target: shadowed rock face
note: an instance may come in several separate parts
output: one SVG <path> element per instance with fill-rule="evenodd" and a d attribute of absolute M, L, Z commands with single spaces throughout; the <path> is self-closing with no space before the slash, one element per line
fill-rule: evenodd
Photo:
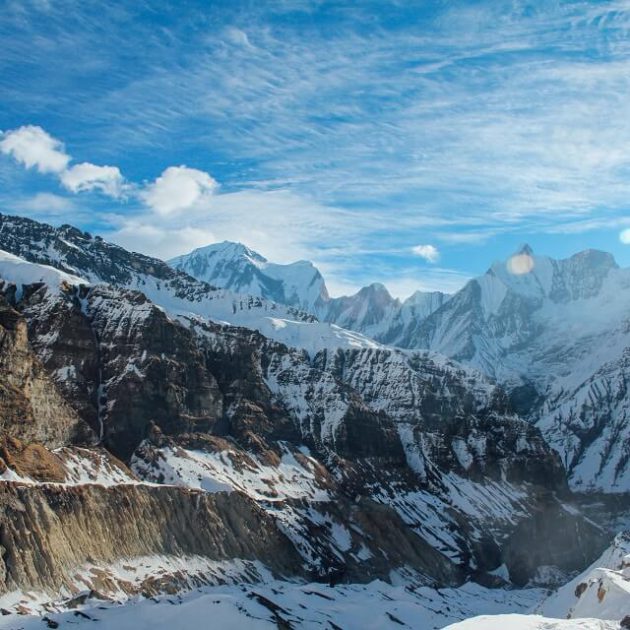
<path fill-rule="evenodd" d="M 0 592 L 35 589 L 53 593 L 65 588 L 76 589 L 73 572 L 86 563 L 106 565 L 120 559 L 154 555 L 201 555 L 212 560 L 258 560 L 279 575 L 300 576 L 301 559 L 289 541 L 278 529 L 273 519 L 249 499 L 238 493 L 209 494 L 171 487 L 152 487 L 140 485 L 122 485 L 110 488 L 94 485 L 68 488 L 51 486 L 22 486 L 5 482 L 0 485 L 0 547 L 3 551 L 0 561 Z"/>
<path fill-rule="evenodd" d="M 127 460 L 154 424 L 171 433 L 210 430 L 222 416 L 222 398 L 214 378 L 205 368 L 204 359 L 189 331 L 166 317 L 163 311 L 152 304 L 139 292 L 119 291 L 99 286 L 92 289 L 69 290 L 53 300 L 43 294 L 45 290 L 36 291 L 20 302 L 23 315 L 28 322 L 33 345 L 49 372 L 57 377 L 58 385 L 76 409 L 113 453 Z"/>
<path fill-rule="evenodd" d="M 581 570 L 590 563 L 597 554 L 604 550 L 606 544 L 602 538 L 600 529 L 590 520 L 576 520 L 569 510 L 551 496 L 541 503 L 530 518 L 520 524 L 511 535 L 503 550 L 503 560 L 508 568 L 511 580 L 519 586 L 524 586 L 536 573 L 538 567 L 551 564 L 547 561 L 553 556 L 555 566 L 561 567 L 566 571 L 573 572 Z"/>

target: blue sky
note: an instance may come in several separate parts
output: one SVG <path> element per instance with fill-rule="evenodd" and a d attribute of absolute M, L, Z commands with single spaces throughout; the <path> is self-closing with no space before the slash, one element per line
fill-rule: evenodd
<path fill-rule="evenodd" d="M 73 223 L 136 250 L 166 258 L 216 240 L 240 240 L 278 263 L 307 257 L 323 269 L 333 293 L 348 292 L 374 280 L 385 283 L 395 295 L 406 296 L 416 288 L 452 290 L 528 241 L 537 252 L 562 257 L 591 246 L 611 251 L 622 266 L 630 263 L 630 196 L 630 2 L 457 2 L 277 0 L 273 2 L 79 2 L 60 0 L 6 1 L 0 14 L 0 208 L 55 223 Z"/>

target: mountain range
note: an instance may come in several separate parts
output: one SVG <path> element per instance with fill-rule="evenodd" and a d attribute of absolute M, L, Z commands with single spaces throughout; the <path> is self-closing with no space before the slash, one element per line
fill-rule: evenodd
<path fill-rule="evenodd" d="M 560 453 L 575 489 L 614 491 L 630 491 L 630 431 L 627 426 L 630 413 L 628 401 L 630 329 L 630 270 L 619 268 L 610 254 L 594 250 L 583 251 L 563 261 L 537 255 L 525 245 L 506 261 L 494 263 L 484 275 L 470 281 L 454 295 L 417 292 L 403 302 L 392 298 L 383 285 L 373 284 L 348 297 L 329 298 L 322 275 L 305 261 L 294 265 L 271 265 L 262 257 L 236 243 L 225 243 L 202 248 L 169 263 L 196 277 L 236 291 L 246 286 L 246 279 L 255 276 L 259 281 L 246 287 L 257 295 L 300 307 L 322 320 L 363 334 L 379 342 L 403 348 L 431 350 L 474 368 L 504 386 L 516 411 L 540 428 L 549 443 Z M 302 282 L 289 279 L 293 268 L 309 269 Z M 266 292 L 272 277 L 265 275 L 268 267 L 273 268 L 276 294 Z M 216 269 L 231 269 L 231 275 L 219 274 Z"/>
<path fill-rule="evenodd" d="M 436 629 L 470 614 L 528 609 L 529 602 L 590 564 L 604 548 L 620 517 L 618 509 L 594 521 L 593 492 L 622 494 L 628 490 L 627 384 L 630 274 L 602 252 L 586 251 L 562 261 L 538 256 L 525 247 L 452 295 L 418 293 L 402 303 L 377 284 L 348 297 L 330 298 L 321 274 L 308 262 L 279 266 L 237 243 L 213 245 L 167 263 L 129 251 L 70 226 L 54 227 L 23 218 L 0 215 L 0 545 L 0 606 L 9 614 L 63 610 L 142 595 L 150 597 L 201 589 L 234 603 L 247 620 L 262 615 L 280 627 L 301 627 L 325 618 L 308 593 L 335 598 L 356 587 L 359 599 L 376 587 L 383 603 L 402 585 L 412 594 L 408 606 Z M 391 625 L 407 614 L 399 605 L 384 603 L 374 612 Z M 451 607 L 438 605 L 435 587 L 449 590 Z M 505 586 L 533 588 L 500 596 Z"/>
<path fill-rule="evenodd" d="M 253 295 L 278 303 L 298 308 L 314 315 L 321 321 L 335 324 L 345 329 L 357 331 L 382 343 L 405 346 L 404 340 L 412 337 L 415 323 L 425 318 L 449 298 L 446 293 L 417 291 L 403 302 L 392 297 L 383 284 L 375 283 L 363 288 L 354 295 L 336 298 L 330 297 L 323 276 L 311 262 L 303 261 L 285 265 L 271 263 L 261 255 L 239 243 L 224 242 L 203 247 L 168 261 L 171 266 L 198 279 L 235 292 Z"/>

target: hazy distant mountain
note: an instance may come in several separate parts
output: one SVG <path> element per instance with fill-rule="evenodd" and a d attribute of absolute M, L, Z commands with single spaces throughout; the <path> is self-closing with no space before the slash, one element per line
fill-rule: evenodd
<path fill-rule="evenodd" d="M 625 428 L 630 415 L 627 391 L 630 375 L 628 368 L 630 352 L 630 270 L 619 269 L 611 254 L 593 250 L 583 251 L 563 261 L 537 255 L 526 245 L 505 261 L 495 263 L 485 274 L 469 282 L 452 296 L 437 292 L 418 292 L 403 302 L 392 297 L 382 284 L 371 284 L 350 297 L 329 298 L 322 275 L 308 262 L 275 266 L 242 245 L 225 243 L 198 250 L 171 263 L 193 275 L 237 291 L 242 290 L 287 304 L 299 306 L 321 319 L 359 332 L 382 343 L 412 349 L 429 349 L 474 367 L 505 385 L 517 410 L 540 426 L 548 440 L 562 455 L 575 487 L 618 491 L 630 489 L 630 428 Z"/>
<path fill-rule="evenodd" d="M 586 250 L 563 260 L 534 255 L 530 247 L 525 247 L 507 261 L 495 263 L 484 275 L 471 281 L 422 322 L 404 345 L 411 348 L 428 348 L 475 367 L 504 384 L 509 390 L 516 409 L 539 425 L 549 442 L 561 453 L 576 488 L 630 491 L 630 395 L 630 270 L 619 268 L 611 255 L 600 251 Z"/>

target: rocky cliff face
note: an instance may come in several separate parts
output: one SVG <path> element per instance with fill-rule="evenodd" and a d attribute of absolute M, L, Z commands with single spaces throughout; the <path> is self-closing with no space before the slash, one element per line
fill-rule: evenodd
<path fill-rule="evenodd" d="M 3 436 L 15 438 L 29 442 L 37 442 L 50 447 L 54 447 L 77 441 L 90 439 L 90 432 L 78 415 L 60 394 L 55 385 L 30 347 L 28 339 L 27 322 L 10 305 L 0 292 L 0 432 Z M 3 283 L 0 279 L 0 291 Z"/>
<path fill-rule="evenodd" d="M 107 283 L 102 280 L 111 245 L 60 230 L 28 224 L 40 237 L 52 239 L 45 249 L 47 263 L 65 268 L 65 273 L 23 260 L 6 259 L 2 289 L 7 305 L 7 322 L 19 322 L 20 333 L 6 333 L 11 340 L 0 366 L 9 364 L 17 338 L 77 425 L 90 426 L 94 440 L 107 449 L 42 453 L 56 470 L 47 476 L 19 463 L 28 462 L 27 448 L 42 448 L 52 416 L 33 416 L 37 431 L 22 436 L 27 443 L 10 445 L 14 464 L 4 471 L 10 523 L 1 528 L 7 566 L 6 588 L 13 584 L 43 586 L 41 573 L 52 575 L 55 587 L 70 584 L 73 567 L 89 563 L 92 556 L 105 564 L 142 554 L 195 554 L 211 560 L 258 559 L 272 570 L 331 581 L 389 579 L 392 570 L 415 578 L 418 583 L 456 584 L 467 577 L 491 579 L 486 573 L 505 563 L 516 568 L 523 539 L 513 538 L 517 525 L 544 509 L 551 523 L 555 517 L 546 507 L 558 496 L 569 503 L 563 466 L 535 428 L 512 413 L 509 398 L 476 372 L 430 353 L 378 347 L 313 347 L 310 352 L 273 340 L 252 329 L 221 323 L 201 314 L 213 290 L 181 274 L 163 270 L 152 273 L 149 261 L 115 248 L 116 269 Z M 71 553 L 62 544 L 58 552 L 48 550 L 62 531 L 83 527 L 95 540 Z M 15 221 L 4 218 L 0 242 L 29 258 L 26 240 L 33 235 L 11 228 Z M 596 550 L 598 533 L 575 512 L 565 512 L 579 524 L 579 549 Z M 545 561 L 569 568 L 573 547 L 549 549 Z M 32 532 L 27 548 L 32 558 L 23 567 L 16 559 L 20 531 Z M 61 251 L 62 231 L 81 252 L 60 261 L 49 253 Z M 77 433 L 67 432 L 49 446 L 77 445 Z M 131 466 L 133 474 L 110 462 L 112 453 Z M 266 536 L 258 542 L 252 522 L 259 518 Z M 126 275 L 142 264 L 142 284 Z M 113 535 L 102 531 L 105 522 L 122 542 L 117 547 Z M 22 397 L 32 405 L 32 389 L 23 389 Z M 292 322 L 297 328 L 312 326 L 308 321 Z M 42 261 L 38 245 L 32 259 Z M 109 486 L 107 490 L 93 488 L 95 482 Z M 64 485 L 53 487 L 40 484 L 55 481 Z M 103 537 L 103 552 L 94 548 Z"/>
<path fill-rule="evenodd" d="M 83 591 L 87 585 L 102 591 L 108 584 L 98 585 L 99 570 L 121 559 L 160 556 L 199 556 L 215 561 L 246 560 L 260 562 L 279 575 L 299 576 L 302 570 L 299 556 L 271 518 L 253 502 L 238 493 L 211 494 L 170 487 L 152 487 L 142 484 L 123 484 L 107 488 L 94 484 L 65 487 L 50 485 L 25 485 L 4 482 L 0 486 L 0 542 L 3 552 L 0 562 L 0 592 L 33 590 L 54 593 L 67 589 L 70 593 Z M 92 568 L 87 581 L 77 580 L 75 573 Z"/>

